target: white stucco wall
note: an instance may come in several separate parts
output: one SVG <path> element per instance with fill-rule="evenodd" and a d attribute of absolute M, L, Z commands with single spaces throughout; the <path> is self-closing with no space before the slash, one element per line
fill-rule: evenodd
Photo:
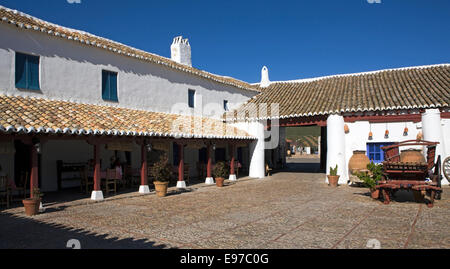
<path fill-rule="evenodd" d="M 443 161 L 446 157 L 450 157 L 450 119 L 442 119 L 441 121 L 442 125 L 442 129 L 443 137 L 445 141 L 445 148 L 446 156 L 441 156 L 443 157 L 442 159 Z"/>
<path fill-rule="evenodd" d="M 349 161 L 353 154 L 353 151 L 358 150 L 362 150 L 367 151 L 367 143 L 381 143 L 398 142 L 416 139 L 418 132 L 421 130 L 420 123 L 407 122 L 387 123 L 387 127 L 389 131 L 389 138 L 384 138 L 386 127 L 386 123 L 373 123 L 371 124 L 367 121 L 358 121 L 353 123 L 346 123 L 349 127 L 349 133 L 345 134 L 345 143 L 346 147 L 345 151 L 346 159 L 346 167 L 348 168 Z M 403 132 L 405 127 L 405 123 L 409 131 L 407 136 L 403 136 Z M 373 136 L 373 140 L 368 140 L 370 130 L 372 130 Z M 407 147 L 410 148 L 415 148 L 422 149 L 421 147 Z"/>
<path fill-rule="evenodd" d="M 215 82 L 159 65 L 116 54 L 102 49 L 80 44 L 34 31 L 25 31 L 9 25 L 0 24 L 0 92 L 14 95 L 31 96 L 45 98 L 124 107 L 163 112 L 174 112 L 171 107 L 177 103 L 184 103 L 187 107 L 188 89 L 196 90 L 196 103 L 205 105 L 215 103 L 219 109 L 218 113 L 223 113 L 223 101 L 228 100 L 230 109 L 246 101 L 256 93 Z M 15 84 L 15 51 L 40 56 L 40 83 L 41 91 L 31 91 L 16 89 Z M 101 73 L 103 69 L 118 72 L 118 103 L 102 100 L 101 91 L 102 78 Z"/>

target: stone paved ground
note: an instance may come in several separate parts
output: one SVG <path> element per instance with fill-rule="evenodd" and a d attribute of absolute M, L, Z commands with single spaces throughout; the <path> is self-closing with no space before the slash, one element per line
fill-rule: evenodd
<path fill-rule="evenodd" d="M 345 186 L 330 188 L 324 182 L 324 174 L 281 172 L 262 180 L 244 179 L 221 188 L 199 184 L 191 187 L 191 192 L 177 193 L 160 199 L 154 195 L 121 194 L 99 203 L 92 203 L 88 199 L 50 205 L 45 213 L 31 218 L 24 216 L 21 208 L 0 211 L 0 248 L 66 248 L 67 240 L 78 239 L 82 248 L 270 248 L 366 248 L 369 239 L 378 239 L 382 248 L 450 248 L 450 232 L 448 225 L 450 218 L 450 188 L 446 186 L 441 200 L 431 209 L 424 204 L 415 203 L 409 194 L 402 195 L 399 201 L 386 205 L 367 197 L 367 189 Z"/>

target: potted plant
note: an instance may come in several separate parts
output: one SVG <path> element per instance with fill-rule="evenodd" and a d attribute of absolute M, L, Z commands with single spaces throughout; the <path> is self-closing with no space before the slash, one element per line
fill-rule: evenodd
<path fill-rule="evenodd" d="M 330 175 L 327 176 L 328 178 L 329 185 L 333 187 L 337 187 L 338 185 L 338 181 L 340 176 L 338 174 L 337 176 L 338 165 L 335 165 L 337 166 L 333 169 L 334 168 L 330 167 Z"/>
<path fill-rule="evenodd" d="M 32 192 L 32 198 L 28 198 L 23 200 L 24 207 L 25 209 L 25 213 L 27 216 L 31 216 L 36 215 L 39 213 L 39 209 L 41 201 L 41 197 L 44 195 L 41 193 L 39 188 L 34 188 Z"/>
<path fill-rule="evenodd" d="M 172 175 L 172 168 L 169 162 L 168 158 L 166 154 L 165 154 L 163 155 L 162 155 L 159 161 L 155 163 L 151 170 L 152 174 L 155 179 L 154 182 L 156 193 L 158 197 L 162 197 L 166 196 L 168 187 L 169 181 Z"/>
<path fill-rule="evenodd" d="M 369 189 L 371 193 L 371 197 L 374 199 L 378 199 L 379 197 L 379 189 L 376 188 L 377 183 L 381 180 L 383 176 L 382 165 L 378 165 L 371 162 L 371 163 L 367 165 L 368 173 L 358 173 L 357 175 L 360 180 L 362 180 L 364 185 L 369 188 Z"/>
<path fill-rule="evenodd" d="M 228 165 L 224 162 L 218 162 L 215 166 L 213 172 L 216 181 L 216 185 L 219 187 L 223 187 L 223 183 L 226 177 L 228 177 L 229 170 Z"/>

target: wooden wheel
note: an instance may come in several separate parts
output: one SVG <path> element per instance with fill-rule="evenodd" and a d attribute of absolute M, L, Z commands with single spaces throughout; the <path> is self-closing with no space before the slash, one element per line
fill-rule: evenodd
<path fill-rule="evenodd" d="M 443 171 L 444 175 L 449 182 L 450 180 L 450 157 L 447 157 L 443 162 Z"/>

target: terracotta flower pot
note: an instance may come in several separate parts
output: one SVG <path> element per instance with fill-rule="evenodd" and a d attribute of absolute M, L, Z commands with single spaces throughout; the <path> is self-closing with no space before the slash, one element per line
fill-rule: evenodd
<path fill-rule="evenodd" d="M 159 197 L 163 197 L 166 196 L 167 192 L 167 190 L 169 182 L 163 182 L 155 181 L 154 183 L 157 196 Z"/>
<path fill-rule="evenodd" d="M 374 199 L 378 199 L 379 197 L 379 189 L 370 189 L 371 193 L 371 197 Z"/>
<path fill-rule="evenodd" d="M 333 187 L 337 187 L 338 185 L 338 181 L 340 176 L 339 175 L 335 176 L 328 175 L 327 178 L 328 176 L 328 181 L 330 186 Z"/>
<path fill-rule="evenodd" d="M 39 199 L 34 199 L 30 198 L 28 199 L 24 199 L 23 202 L 25 210 L 25 214 L 28 216 L 30 216 L 37 215 L 39 212 L 39 208 L 41 200 Z"/>
<path fill-rule="evenodd" d="M 216 186 L 219 187 L 223 187 L 224 180 L 225 179 L 220 177 L 215 179 L 216 182 Z"/>

